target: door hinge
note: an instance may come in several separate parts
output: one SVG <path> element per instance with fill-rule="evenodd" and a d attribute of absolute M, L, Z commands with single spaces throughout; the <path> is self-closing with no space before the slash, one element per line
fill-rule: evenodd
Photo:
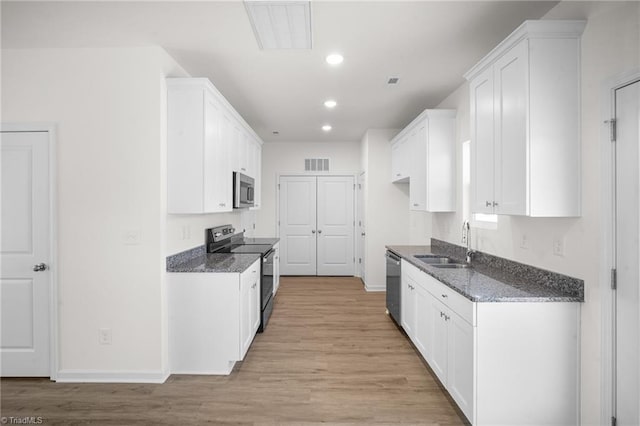
<path fill-rule="evenodd" d="M 617 288 L 617 270 L 614 268 L 612 268 L 611 271 L 611 289 L 616 290 Z"/>
<path fill-rule="evenodd" d="M 277 185 L 278 189 L 280 189 L 280 184 Z"/>
<path fill-rule="evenodd" d="M 359 257 L 359 262 L 357 263 L 361 264 L 362 263 L 362 259 L 360 258 Z"/>
<path fill-rule="evenodd" d="M 614 117 L 608 121 L 610 128 L 610 140 L 611 142 L 615 142 L 617 137 L 617 121 Z"/>
<path fill-rule="evenodd" d="M 612 417 L 611 420 L 611 426 L 615 426 L 617 425 L 617 421 L 616 417 Z"/>

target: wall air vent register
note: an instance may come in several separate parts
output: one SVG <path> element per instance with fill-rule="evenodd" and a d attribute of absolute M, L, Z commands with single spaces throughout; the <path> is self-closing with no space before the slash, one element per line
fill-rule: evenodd
<path fill-rule="evenodd" d="M 310 159 L 304 159 L 305 167 L 305 171 L 329 171 L 329 159 L 325 158 L 314 158 Z"/>

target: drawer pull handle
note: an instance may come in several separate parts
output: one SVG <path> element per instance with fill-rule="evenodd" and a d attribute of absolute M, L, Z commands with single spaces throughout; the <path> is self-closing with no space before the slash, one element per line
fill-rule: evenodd
<path fill-rule="evenodd" d="M 443 298 L 447 298 L 449 296 L 447 294 L 443 294 L 441 295 Z"/>

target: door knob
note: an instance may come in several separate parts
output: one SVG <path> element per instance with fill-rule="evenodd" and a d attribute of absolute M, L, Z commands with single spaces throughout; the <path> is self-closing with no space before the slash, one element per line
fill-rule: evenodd
<path fill-rule="evenodd" d="M 317 232 L 314 230 L 311 231 L 313 235 L 314 234 Z"/>
<path fill-rule="evenodd" d="M 42 263 L 34 265 L 33 270 L 34 272 L 38 272 L 46 270 L 48 267 L 45 263 Z"/>
<path fill-rule="evenodd" d="M 319 235 L 320 234 L 322 233 L 322 230 L 319 230 L 317 231 Z"/>
<path fill-rule="evenodd" d="M 486 207 L 491 207 L 492 205 L 493 204 L 489 201 L 486 201 Z"/>
<path fill-rule="evenodd" d="M 361 235 L 362 236 L 364 237 L 365 236 L 365 232 L 362 232 Z"/>

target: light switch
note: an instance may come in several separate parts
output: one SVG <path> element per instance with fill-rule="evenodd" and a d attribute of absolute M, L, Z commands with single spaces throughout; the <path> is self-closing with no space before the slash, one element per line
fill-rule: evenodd
<path fill-rule="evenodd" d="M 122 231 L 122 243 L 125 245 L 140 245 L 141 234 L 140 229 L 136 228 L 132 228 L 130 229 L 126 229 Z"/>

